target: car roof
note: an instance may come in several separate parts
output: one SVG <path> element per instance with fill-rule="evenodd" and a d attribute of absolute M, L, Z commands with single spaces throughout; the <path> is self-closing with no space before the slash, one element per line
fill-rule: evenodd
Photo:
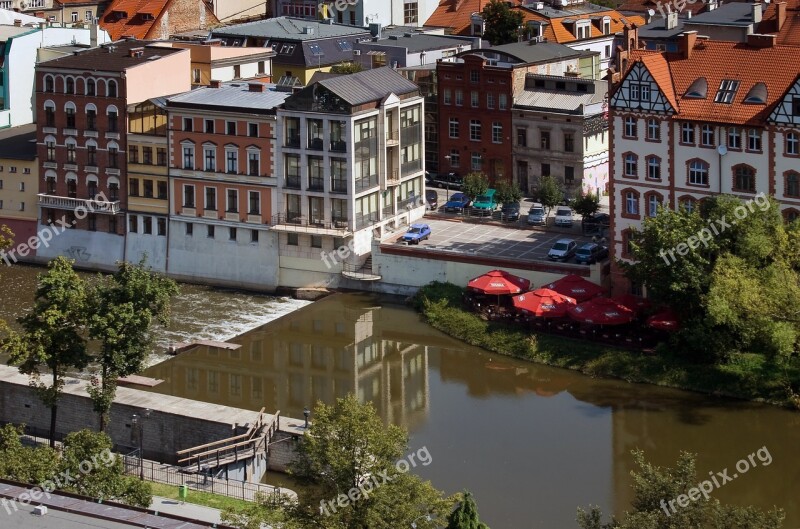
<path fill-rule="evenodd" d="M 570 207 L 566 206 L 558 206 L 557 210 L 557 214 L 559 212 L 566 211 L 564 210 L 569 211 L 571 212 L 572 210 Z"/>
<path fill-rule="evenodd" d="M 556 243 L 571 243 L 576 242 L 572 239 L 564 238 L 556 241 Z"/>
<path fill-rule="evenodd" d="M 543 208 L 543 205 L 540 203 L 533 203 L 531 206 L 531 208 Z"/>
<path fill-rule="evenodd" d="M 586 243 L 582 245 L 579 249 L 591 249 L 591 248 L 599 246 L 595 243 L 593 243 L 589 242 L 591 243 Z"/>
<path fill-rule="evenodd" d="M 413 224 L 409 227 L 414 228 L 422 228 L 427 227 L 427 224 Z"/>

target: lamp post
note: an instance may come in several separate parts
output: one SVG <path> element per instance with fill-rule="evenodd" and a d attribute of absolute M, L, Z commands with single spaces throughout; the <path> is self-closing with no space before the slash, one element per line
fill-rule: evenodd
<path fill-rule="evenodd" d="M 151 413 L 151 409 L 144 409 L 141 417 L 133 413 L 131 421 L 133 427 L 138 429 L 137 435 L 139 447 L 139 463 L 140 471 L 139 476 L 142 481 L 144 480 L 143 455 L 143 449 L 144 419 L 149 417 Z"/>
<path fill-rule="evenodd" d="M 308 422 L 311 411 L 306 407 L 305 409 L 304 407 L 303 413 L 305 421 L 304 428 L 307 429 L 308 429 Z"/>

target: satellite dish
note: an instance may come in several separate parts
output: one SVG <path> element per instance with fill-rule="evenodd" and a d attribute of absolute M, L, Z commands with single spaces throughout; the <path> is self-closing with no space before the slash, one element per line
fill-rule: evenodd
<path fill-rule="evenodd" d="M 728 149 L 726 145 L 722 144 L 721 144 L 717 147 L 717 151 L 721 157 L 727 154 L 728 153 Z"/>

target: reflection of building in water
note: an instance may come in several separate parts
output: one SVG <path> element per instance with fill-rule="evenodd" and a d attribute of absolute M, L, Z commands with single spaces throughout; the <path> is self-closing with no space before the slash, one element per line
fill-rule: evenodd
<path fill-rule="evenodd" d="M 302 417 L 302 409 L 319 401 L 331 403 L 349 393 L 355 393 L 361 402 L 372 401 L 385 421 L 410 427 L 426 417 L 429 405 L 427 348 L 390 330 L 415 324 L 403 311 L 368 306 L 349 297 L 347 306 L 334 297 L 314 304 L 235 338 L 230 343 L 241 346 L 235 349 L 202 345 L 147 370 L 146 375 L 165 380 L 154 391 L 237 407 L 257 410 L 264 406 L 270 413 L 280 409 L 285 416 Z"/>

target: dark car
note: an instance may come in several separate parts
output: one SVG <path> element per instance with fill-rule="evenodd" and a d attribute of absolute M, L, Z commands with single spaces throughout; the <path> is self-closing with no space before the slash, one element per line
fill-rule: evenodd
<path fill-rule="evenodd" d="M 582 221 L 582 229 L 584 234 L 595 234 L 604 235 L 604 232 L 610 227 L 610 216 L 605 213 L 595 213 L 595 214 L 587 218 Z"/>
<path fill-rule="evenodd" d="M 438 201 L 438 195 L 436 191 L 428 188 L 425 192 L 426 203 L 431 210 L 435 211 L 439 208 Z"/>
<path fill-rule="evenodd" d="M 431 183 L 430 185 L 451 190 L 459 190 L 463 189 L 463 178 L 458 173 L 450 172 L 450 173 L 434 175 L 431 179 Z"/>
<path fill-rule="evenodd" d="M 575 262 L 579 264 L 592 264 L 607 258 L 609 254 L 607 247 L 599 245 L 595 243 L 588 243 L 583 245 L 575 251 Z"/>
<path fill-rule="evenodd" d="M 458 192 L 460 193 L 454 193 L 445 204 L 444 208 L 446 212 L 453 211 L 460 212 L 470 205 L 471 201 L 469 197 L 466 194 Z"/>
<path fill-rule="evenodd" d="M 520 204 L 516 202 L 512 203 L 504 203 L 501 209 L 501 218 L 506 221 L 512 221 L 510 222 L 518 221 L 520 217 Z"/>
<path fill-rule="evenodd" d="M 412 224 L 407 231 L 402 237 L 402 241 L 412 244 L 418 244 L 422 240 L 427 240 L 431 234 L 431 228 L 426 224 Z"/>

